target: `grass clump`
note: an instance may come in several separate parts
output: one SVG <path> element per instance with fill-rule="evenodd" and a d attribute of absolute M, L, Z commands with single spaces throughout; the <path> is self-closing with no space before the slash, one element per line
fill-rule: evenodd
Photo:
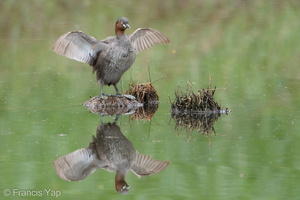
<path fill-rule="evenodd" d="M 130 90 L 124 93 L 134 96 L 137 100 L 137 101 L 146 105 L 157 104 L 159 103 L 159 97 L 156 91 L 151 82 L 147 83 L 139 84 L 130 84 Z"/>
<path fill-rule="evenodd" d="M 221 113 L 225 113 L 229 112 L 228 108 L 222 108 L 215 100 L 213 96 L 214 96 L 216 89 L 217 91 L 216 86 L 213 88 L 208 87 L 207 89 L 198 90 L 196 93 L 193 90 L 191 84 L 187 81 L 187 86 L 185 91 L 182 91 L 180 87 L 178 86 L 176 91 L 175 89 L 175 99 L 171 105 L 173 115 L 174 114 L 200 114 Z"/>

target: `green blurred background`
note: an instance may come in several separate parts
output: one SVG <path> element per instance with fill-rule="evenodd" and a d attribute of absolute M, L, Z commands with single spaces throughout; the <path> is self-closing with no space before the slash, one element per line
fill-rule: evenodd
<path fill-rule="evenodd" d="M 258 1 L 243 0 L 221 1 L 214 0 L 140 1 L 108 1 L 68 0 L 64 1 L 28 0 L 2 0 L 0 4 L 0 143 L 0 192 L 1 199 L 32 199 L 32 196 L 11 195 L 7 196 L 1 192 L 15 189 L 38 190 L 52 189 L 60 191 L 62 199 L 215 199 L 296 199 L 300 196 L 299 121 L 300 45 L 300 1 Z M 80 30 L 99 39 L 103 39 L 114 34 L 114 22 L 121 16 L 128 17 L 132 28 L 127 30 L 128 34 L 140 27 L 151 27 L 159 30 L 169 37 L 171 44 L 156 46 L 139 54 L 132 68 L 124 74 L 120 83 L 122 92 L 127 90 L 131 82 L 140 83 L 152 81 L 161 101 L 159 108 L 152 120 L 130 120 L 130 116 L 124 116 L 118 121 L 122 131 L 139 152 L 149 155 L 156 159 L 167 160 L 172 162 L 164 171 L 156 175 L 139 179 L 129 172 L 127 180 L 132 189 L 126 196 L 119 195 L 114 188 L 114 174 L 99 170 L 81 182 L 66 182 L 56 175 L 52 163 L 56 158 L 88 145 L 99 123 L 99 117 L 88 112 L 81 104 L 100 92 L 90 66 L 57 55 L 51 51 L 52 45 L 59 36 L 71 30 Z M 213 76 L 213 84 L 220 88 L 216 93 L 216 100 L 233 111 L 227 116 L 223 116 L 215 124 L 216 135 L 207 136 L 195 131 L 183 130 L 175 131 L 175 122 L 171 119 L 169 98 L 174 99 L 174 90 L 178 85 L 184 88 L 189 79 L 195 91 L 209 86 L 209 75 Z M 114 88 L 105 87 L 104 92 L 113 94 Z M 35 198 L 46 199 L 50 197 L 44 194 Z M 112 121 L 108 116 L 104 121 Z"/>

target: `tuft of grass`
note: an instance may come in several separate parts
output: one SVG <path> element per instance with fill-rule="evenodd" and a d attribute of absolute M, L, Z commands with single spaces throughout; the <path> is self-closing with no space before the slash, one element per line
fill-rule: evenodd
<path fill-rule="evenodd" d="M 229 112 L 228 108 L 222 108 L 215 100 L 213 96 L 214 96 L 216 90 L 216 86 L 213 88 L 208 87 L 207 89 L 198 90 L 197 93 L 194 92 L 190 83 L 188 82 L 187 81 L 187 86 L 185 91 L 182 91 L 180 87 L 178 86 L 177 90 L 175 90 L 175 99 L 173 103 L 171 105 L 173 115 L 174 114 L 202 114 L 221 113 L 225 113 Z"/>

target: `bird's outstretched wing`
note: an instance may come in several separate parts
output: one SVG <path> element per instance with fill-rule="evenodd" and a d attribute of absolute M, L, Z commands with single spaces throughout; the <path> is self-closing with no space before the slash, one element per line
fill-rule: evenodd
<path fill-rule="evenodd" d="M 89 148 L 82 148 L 64 156 L 60 157 L 56 160 L 53 163 L 55 169 L 59 177 L 65 180 L 70 181 L 77 181 L 85 179 L 89 174 L 93 173 L 96 169 L 103 168 L 105 167 L 105 163 L 97 158 L 96 154 Z"/>
<path fill-rule="evenodd" d="M 154 160 L 154 159 L 147 155 L 141 154 L 137 152 L 136 153 L 136 158 L 135 158 L 133 166 L 132 165 L 131 170 L 135 175 L 140 176 L 147 176 L 155 174 L 160 172 L 164 169 L 169 165 L 169 162 L 167 161 Z"/>
<path fill-rule="evenodd" d="M 138 53 L 153 46 L 157 44 L 165 44 L 170 43 L 170 41 L 164 34 L 157 30 L 149 28 L 139 28 L 127 37 L 129 37 L 129 38 L 136 50 L 136 53 Z"/>
<path fill-rule="evenodd" d="M 97 57 L 97 54 L 101 52 L 106 46 L 107 44 L 92 37 L 80 31 L 73 31 L 65 34 L 60 37 L 59 38 L 55 43 L 52 48 L 52 50 L 56 53 L 78 61 L 92 65 Z"/>

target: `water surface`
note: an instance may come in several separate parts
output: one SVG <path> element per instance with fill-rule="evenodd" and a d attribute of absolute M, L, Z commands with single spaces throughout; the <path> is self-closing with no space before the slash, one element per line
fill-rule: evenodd
<path fill-rule="evenodd" d="M 229 4 L 216 1 L 177 1 L 155 2 L 146 6 L 139 1 L 110 3 L 91 1 L 52 1 L 47 2 L 33 1 L 29 4 L 25 1 L 2 1 L 0 5 L 1 9 L 0 58 L 0 113 L 1 125 L 0 139 L 1 199 L 32 199 L 32 195 L 42 199 L 55 195 L 65 199 L 83 198 L 98 199 L 114 199 L 119 198 L 134 199 L 296 199 L 300 195 L 299 124 L 300 81 L 299 58 L 299 13 L 294 8 L 299 3 L 275 1 L 271 4 L 261 2 L 233 1 Z M 81 30 L 88 34 L 100 39 L 114 34 L 113 26 L 116 19 L 121 16 L 129 17 L 132 29 L 127 32 L 132 33 L 137 27 L 151 27 L 160 30 L 170 38 L 172 44 L 158 46 L 139 54 L 132 68 L 124 74 L 120 83 L 122 91 L 127 90 L 130 82 L 142 83 L 151 81 L 158 92 L 161 102 L 152 120 L 132 120 L 131 116 L 122 116 L 118 122 L 121 130 L 139 152 L 160 160 L 166 160 L 171 163 L 163 172 L 152 176 L 139 178 L 129 171 L 126 179 L 131 188 L 128 194 L 121 197 L 114 189 L 114 174 L 100 169 L 80 182 L 69 182 L 61 179 L 57 176 L 51 162 L 61 156 L 88 145 L 95 134 L 100 119 L 98 115 L 90 113 L 81 105 L 92 96 L 98 95 L 99 88 L 89 66 L 57 55 L 51 51 L 51 46 L 60 35 L 72 30 Z M 219 88 L 215 95 L 217 102 L 233 111 L 227 115 L 222 115 L 214 124 L 215 133 L 207 134 L 181 127 L 176 128 L 176 122 L 171 118 L 170 103 L 174 98 L 174 91 L 178 85 L 185 89 L 188 79 L 195 91 L 208 87 L 210 74 L 213 78 L 213 84 Z M 114 92 L 114 88 L 104 87 L 105 93 Z M 105 122 L 113 121 L 113 117 L 104 117 Z M 24 195 L 24 191 L 32 192 Z"/>

